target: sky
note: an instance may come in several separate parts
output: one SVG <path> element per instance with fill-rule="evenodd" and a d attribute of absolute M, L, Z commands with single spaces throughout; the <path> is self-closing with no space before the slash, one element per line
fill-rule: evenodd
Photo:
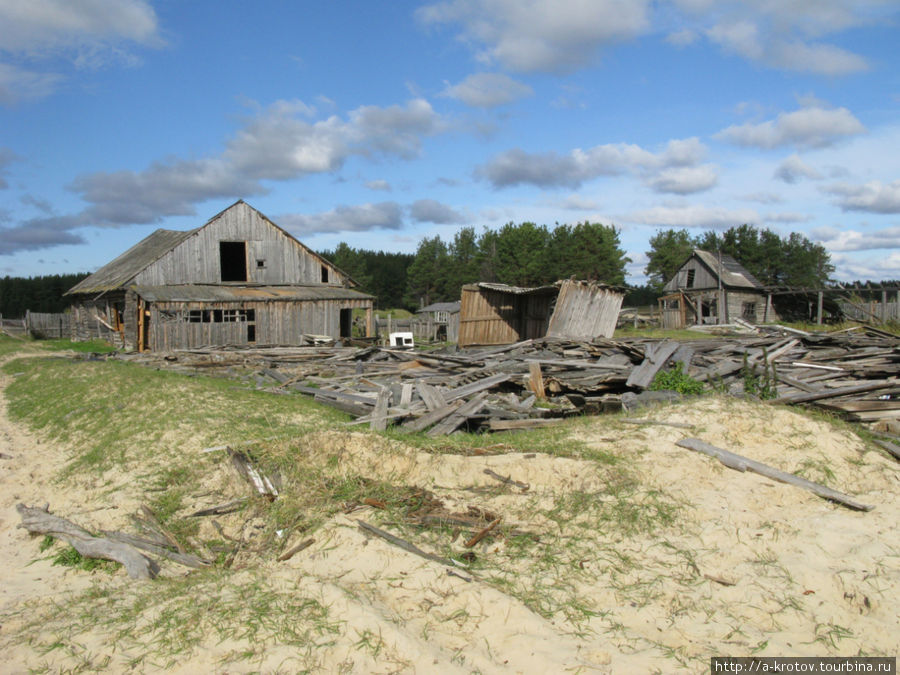
<path fill-rule="evenodd" d="M 643 284 L 649 240 L 659 229 L 720 230 L 747 223 L 785 236 L 796 231 L 828 249 L 838 281 L 900 279 L 900 0 L 447 0 L 443 2 L 288 0 L 0 0 L 0 277 L 93 271 L 159 228 L 187 231 L 242 198 L 314 250 L 333 249 L 339 242 L 370 250 L 414 252 L 422 238 L 438 235 L 447 243 L 462 226 L 497 229 L 506 223 L 571 224 L 587 221 L 616 226 L 629 259 L 628 283 Z"/>

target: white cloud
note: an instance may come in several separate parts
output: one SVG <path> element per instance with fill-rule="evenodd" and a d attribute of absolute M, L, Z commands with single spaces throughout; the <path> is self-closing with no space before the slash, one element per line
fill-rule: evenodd
<path fill-rule="evenodd" d="M 441 95 L 459 100 L 470 106 L 488 108 L 510 103 L 533 94 L 532 88 L 502 73 L 478 73 L 467 76 L 462 82 L 455 85 L 448 85 Z"/>
<path fill-rule="evenodd" d="M 831 256 L 832 263 L 836 266 L 836 276 L 843 281 L 854 281 L 862 279 L 883 280 L 894 280 L 898 278 L 897 270 L 900 270 L 900 252 L 892 252 L 886 255 L 873 256 L 867 253 L 863 258 L 853 252 L 836 253 Z"/>
<path fill-rule="evenodd" d="M 798 155 L 794 154 L 784 160 L 775 171 L 774 176 L 786 183 L 792 184 L 796 183 L 802 178 L 808 178 L 814 180 L 822 179 L 822 174 L 812 167 L 806 164 Z"/>
<path fill-rule="evenodd" d="M 535 72 L 570 71 L 593 62 L 601 47 L 633 38 L 644 32 L 649 27 L 648 0 L 448 0 L 423 7 L 416 12 L 418 17 L 424 24 L 459 24 L 463 38 L 475 46 L 479 60 L 488 63 L 497 63 L 518 72 Z"/>
<path fill-rule="evenodd" d="M 375 204 L 370 203 L 354 206 L 340 206 L 330 211 L 314 215 L 292 214 L 282 214 L 276 218 L 277 222 L 288 231 L 301 236 L 314 233 L 359 232 L 375 229 L 384 229 L 397 230 L 403 227 L 402 209 L 396 202 L 384 202 Z"/>
<path fill-rule="evenodd" d="M 843 183 L 832 185 L 826 188 L 827 192 L 839 196 L 838 204 L 845 211 L 860 211 L 883 214 L 895 214 L 900 213 L 900 179 L 886 184 L 879 181 L 872 181 L 862 185 L 854 185 L 847 183 Z"/>
<path fill-rule="evenodd" d="M 747 223 L 755 223 L 760 221 L 759 214 L 753 209 L 734 209 L 696 205 L 679 205 L 677 206 L 659 206 L 632 212 L 626 215 L 624 219 L 636 223 L 664 227 L 671 227 L 725 229 Z"/>
<path fill-rule="evenodd" d="M 415 201 L 409 208 L 410 216 L 417 222 L 428 222 L 436 224 L 460 224 L 466 222 L 465 217 L 457 211 L 452 208 L 433 199 L 424 199 Z"/>
<path fill-rule="evenodd" d="M 709 190 L 717 184 L 718 174 L 714 167 L 709 164 L 695 167 L 677 167 L 662 170 L 656 175 L 648 180 L 647 183 L 655 192 L 675 194 L 690 194 Z"/>
<path fill-rule="evenodd" d="M 900 226 L 893 226 L 874 231 L 864 232 L 853 230 L 840 229 L 832 227 L 822 227 L 811 229 L 811 236 L 832 251 L 856 251 L 886 249 L 900 249 Z"/>
<path fill-rule="evenodd" d="M 61 59 L 78 68 L 96 68 L 112 61 L 134 63 L 136 58 L 127 51 L 126 45 L 158 46 L 162 44 L 156 15 L 152 7 L 143 0 L 7 0 L 0 3 L 0 55 L 6 62 L 0 64 L 0 103 L 5 104 L 48 96 L 63 78 L 59 73 L 48 71 L 58 65 L 53 59 Z M 9 63 L 10 57 L 15 57 L 17 64 Z M 28 66 L 22 65 L 21 60 L 29 62 Z"/>
<path fill-rule="evenodd" d="M 372 190 L 389 192 L 392 191 L 392 187 L 388 181 L 381 179 L 376 180 L 372 180 L 365 183 L 365 187 Z"/>
<path fill-rule="evenodd" d="M 880 21 L 896 11 L 889 0 L 817 0 L 813 2 L 774 2 L 770 0 L 674 0 L 673 4 L 683 11 L 682 18 L 690 30 L 700 32 L 724 50 L 751 61 L 775 68 L 833 76 L 845 75 L 865 70 L 869 65 L 862 56 L 821 40 L 852 28 Z"/>
<path fill-rule="evenodd" d="M 866 129 L 858 119 L 846 108 L 828 109 L 821 107 L 808 107 L 793 112 L 779 114 L 776 119 L 757 124 L 732 125 L 714 136 L 718 138 L 746 147 L 756 147 L 766 149 L 792 145 L 802 148 L 821 148 L 829 146 L 841 139 L 865 133 Z"/>
<path fill-rule="evenodd" d="M 585 181 L 601 176 L 609 176 L 632 172 L 641 174 L 648 180 L 653 181 L 653 173 L 676 167 L 688 167 L 702 160 L 706 152 L 705 146 L 696 138 L 671 140 L 662 151 L 655 153 L 633 144 L 604 144 L 585 150 L 578 148 L 563 156 L 555 152 L 529 153 L 520 149 L 513 149 L 498 155 L 477 169 L 477 173 L 485 178 L 496 188 L 527 184 L 543 187 L 562 187 L 577 188 Z"/>

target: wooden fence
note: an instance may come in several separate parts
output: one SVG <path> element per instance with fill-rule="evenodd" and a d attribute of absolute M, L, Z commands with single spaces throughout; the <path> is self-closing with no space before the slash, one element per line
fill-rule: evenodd
<path fill-rule="evenodd" d="M 71 315 L 66 313 L 43 313 L 26 311 L 25 324 L 25 329 L 28 334 L 38 339 L 66 338 L 71 337 Z"/>
<path fill-rule="evenodd" d="M 856 302 L 842 301 L 838 303 L 845 318 L 852 320 L 868 323 L 879 323 L 896 322 L 900 321 L 900 302 L 887 302 L 885 303 L 873 301 L 860 301 Z"/>
<path fill-rule="evenodd" d="M 4 333 L 15 336 L 24 336 L 26 329 L 24 319 L 7 319 L 0 315 L 0 333 Z"/>

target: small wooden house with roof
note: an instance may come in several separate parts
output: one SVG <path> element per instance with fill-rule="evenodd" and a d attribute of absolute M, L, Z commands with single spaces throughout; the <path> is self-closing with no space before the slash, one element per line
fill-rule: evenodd
<path fill-rule="evenodd" d="M 373 297 L 352 289 L 357 284 L 345 273 L 308 248 L 244 201 L 238 201 L 196 229 L 184 232 L 159 229 L 65 293 L 73 299 L 73 339 L 101 335 L 128 349 L 165 351 L 216 345 L 300 345 L 306 335 L 326 335 L 334 338 L 351 337 L 352 310 L 366 309 L 366 335 L 372 335 Z"/>
<path fill-rule="evenodd" d="M 665 294 L 658 300 L 661 312 L 663 328 L 683 328 L 691 325 L 732 323 L 737 318 L 754 324 L 778 320 L 771 303 L 771 297 L 753 275 L 731 256 L 695 249 L 663 288 Z"/>

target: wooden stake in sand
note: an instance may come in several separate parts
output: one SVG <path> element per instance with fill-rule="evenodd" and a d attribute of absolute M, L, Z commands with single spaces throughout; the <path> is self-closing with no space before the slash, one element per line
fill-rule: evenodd
<path fill-rule="evenodd" d="M 714 457 L 727 467 L 743 472 L 749 470 L 776 480 L 806 489 L 821 497 L 841 504 L 855 510 L 864 511 L 874 510 L 874 506 L 860 503 L 846 495 L 796 475 L 776 469 L 760 462 L 730 452 L 694 438 L 688 438 L 677 442 L 676 445 L 690 449 Z"/>

